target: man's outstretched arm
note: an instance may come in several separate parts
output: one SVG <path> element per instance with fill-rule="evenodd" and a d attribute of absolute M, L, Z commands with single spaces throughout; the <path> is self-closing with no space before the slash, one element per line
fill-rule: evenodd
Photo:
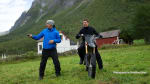
<path fill-rule="evenodd" d="M 103 38 L 103 36 L 96 32 L 97 31 L 93 28 L 94 33 L 97 37 L 102 38 Z"/>
<path fill-rule="evenodd" d="M 39 40 L 40 39 L 44 36 L 43 32 L 41 32 L 37 35 L 28 34 L 27 36 L 35 40 Z"/>

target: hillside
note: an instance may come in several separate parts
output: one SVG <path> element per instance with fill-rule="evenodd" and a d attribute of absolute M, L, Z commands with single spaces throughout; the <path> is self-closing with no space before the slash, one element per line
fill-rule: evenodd
<path fill-rule="evenodd" d="M 63 57 L 59 57 L 61 65 L 62 71 L 62 76 L 58 77 L 58 79 L 55 75 L 55 72 L 52 60 L 50 59 L 48 60 L 44 79 L 40 81 L 38 79 L 38 73 L 40 61 L 40 59 L 32 60 L 24 62 L 19 62 L 11 64 L 13 62 L 0 64 L 1 69 L 0 70 L 0 84 L 51 84 L 100 84 L 150 84 L 150 80 L 149 82 L 150 77 L 149 72 L 150 74 L 150 57 L 149 55 L 150 45 L 139 45 L 137 46 L 130 46 L 125 48 L 113 49 L 104 50 L 100 50 L 101 55 L 103 60 L 104 68 L 103 70 L 99 70 L 98 67 L 96 71 L 96 76 L 95 80 L 88 78 L 88 74 L 85 70 L 85 66 L 81 65 L 78 64 L 80 58 L 76 55 Z M 119 72 L 148 72 L 145 74 L 115 74 L 113 73 L 114 71 Z"/>
<path fill-rule="evenodd" d="M 131 24 L 132 19 L 134 16 L 135 10 L 140 4 L 144 4 L 150 2 L 146 0 L 95 0 L 35 0 L 32 5 L 31 9 L 26 13 L 22 14 L 22 17 L 20 17 L 14 26 L 12 30 L 8 35 L 0 37 L 0 53 L 5 52 L 5 53 L 14 54 L 21 52 L 21 53 L 32 50 L 36 50 L 36 42 L 26 37 L 26 34 L 30 33 L 37 34 L 42 30 L 45 28 L 45 21 L 48 19 L 54 19 L 56 23 L 57 30 L 65 32 L 66 35 L 73 40 L 76 41 L 74 37 L 80 29 L 82 25 L 82 19 L 87 18 L 91 21 L 90 25 L 94 27 L 99 32 L 100 32 L 113 29 L 117 29 L 128 28 L 132 27 L 132 22 Z M 23 18 L 25 19 L 20 19 Z"/>

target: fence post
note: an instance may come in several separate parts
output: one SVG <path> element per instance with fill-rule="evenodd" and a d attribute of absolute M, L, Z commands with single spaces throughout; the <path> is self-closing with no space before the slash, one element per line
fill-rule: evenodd
<path fill-rule="evenodd" d="M 4 59 L 6 59 L 7 58 L 5 53 L 4 55 Z"/>

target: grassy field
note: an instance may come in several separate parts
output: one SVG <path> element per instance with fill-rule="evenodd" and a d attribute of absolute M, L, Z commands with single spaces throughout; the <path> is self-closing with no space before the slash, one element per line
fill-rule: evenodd
<path fill-rule="evenodd" d="M 149 72 L 150 74 L 150 52 L 149 54 L 150 49 L 150 45 L 141 45 L 137 46 L 131 46 L 124 48 L 114 49 L 100 50 L 104 65 L 104 69 L 102 70 L 97 69 L 96 78 L 94 79 L 90 79 L 87 75 L 87 73 L 84 66 L 78 64 L 79 60 L 79 58 L 77 55 L 62 57 L 59 58 L 60 60 L 62 71 L 62 76 L 61 76 L 57 78 L 54 73 L 55 73 L 53 64 L 51 59 L 48 61 L 45 73 L 45 76 L 43 80 L 38 80 L 38 72 L 40 61 L 40 59 L 32 60 L 24 62 L 15 63 L 11 64 L 12 63 L 6 64 L 0 64 L 0 84 L 150 84 L 150 80 L 149 82 L 150 77 Z M 136 71 L 143 72 L 147 72 L 147 74 L 116 74 L 112 73 L 115 71 L 124 72 Z"/>

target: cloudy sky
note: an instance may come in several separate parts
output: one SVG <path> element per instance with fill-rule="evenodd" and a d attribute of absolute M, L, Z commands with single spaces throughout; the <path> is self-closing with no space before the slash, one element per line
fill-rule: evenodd
<path fill-rule="evenodd" d="M 10 26 L 13 26 L 15 22 L 21 15 L 23 11 L 25 11 L 29 10 L 30 6 L 31 8 L 32 2 L 35 0 L 0 0 L 0 32 L 7 31 L 12 27 Z"/>

